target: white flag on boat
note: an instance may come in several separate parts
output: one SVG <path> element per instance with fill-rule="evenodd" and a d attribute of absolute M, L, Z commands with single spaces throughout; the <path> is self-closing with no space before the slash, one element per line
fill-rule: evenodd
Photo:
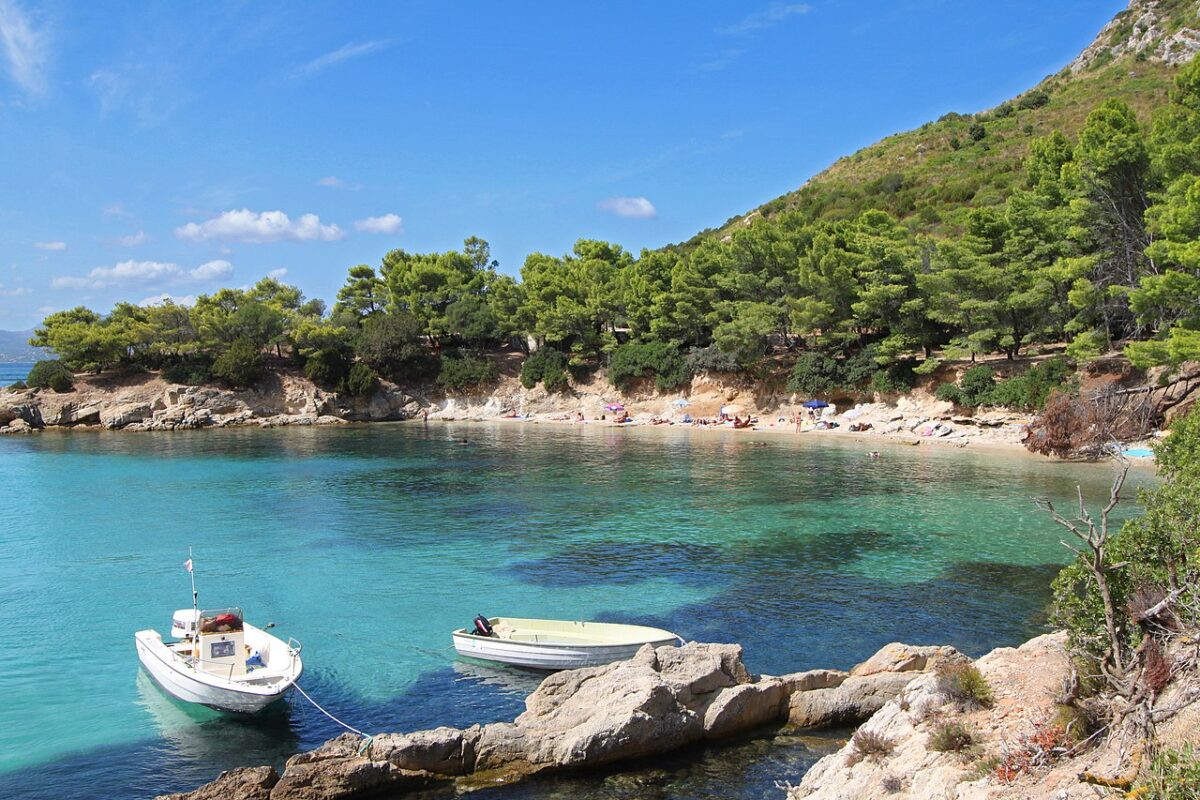
<path fill-rule="evenodd" d="M 193 563 L 191 558 L 185 561 L 184 566 L 185 570 L 189 572 L 189 573 L 193 572 Z"/>

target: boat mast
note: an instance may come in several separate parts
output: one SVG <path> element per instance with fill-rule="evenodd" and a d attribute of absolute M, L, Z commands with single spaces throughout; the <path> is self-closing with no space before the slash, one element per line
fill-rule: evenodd
<path fill-rule="evenodd" d="M 191 582 L 191 586 L 193 598 L 193 609 L 195 613 L 194 619 L 197 621 L 193 624 L 198 624 L 198 594 L 195 586 L 194 569 L 194 563 L 192 559 L 192 548 L 189 546 L 188 570 Z"/>

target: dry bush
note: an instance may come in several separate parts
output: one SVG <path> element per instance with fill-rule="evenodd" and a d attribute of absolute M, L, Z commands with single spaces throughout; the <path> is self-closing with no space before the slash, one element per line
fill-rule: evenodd
<path fill-rule="evenodd" d="M 1154 429 L 1158 415 L 1147 393 L 1109 388 L 1091 393 L 1057 392 L 1049 396 L 1042 411 L 1031 425 L 1025 443 L 1027 448 L 1037 453 L 1065 458 L 1098 458 L 1108 453 L 1114 442 L 1134 441 L 1144 438 Z"/>
<path fill-rule="evenodd" d="M 851 739 L 852 748 L 847 758 L 847 765 L 852 766 L 865 759 L 882 760 L 891 754 L 895 748 L 895 744 L 893 740 L 881 734 L 861 729 L 856 730 Z"/>
<path fill-rule="evenodd" d="M 1047 723 L 1040 726 L 1017 747 L 1004 756 L 996 766 L 993 775 L 1000 783 L 1010 783 L 1023 774 L 1028 774 L 1042 767 L 1049 766 L 1071 751 L 1072 744 L 1068 735 L 1062 728 L 1052 723 Z"/>
<path fill-rule="evenodd" d="M 938 726 L 930 736 L 928 742 L 928 749 L 937 752 L 962 752 L 972 747 L 975 743 L 975 738 L 972 732 L 966 726 L 959 722 L 947 722 Z"/>
<path fill-rule="evenodd" d="M 954 702 L 963 707 L 977 707 L 984 708 L 991 707 L 995 701 L 991 688 L 978 668 L 969 663 L 943 662 L 936 669 L 939 690 Z"/>

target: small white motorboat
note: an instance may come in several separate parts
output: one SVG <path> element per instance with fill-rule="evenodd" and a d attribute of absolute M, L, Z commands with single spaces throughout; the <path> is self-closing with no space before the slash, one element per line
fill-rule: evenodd
<path fill-rule="evenodd" d="M 283 698 L 300 677 L 303 668 L 300 643 L 291 638 L 285 642 L 265 630 L 245 623 L 240 609 L 201 610 L 194 608 L 174 611 L 171 631 L 174 641 L 166 642 L 158 631 L 148 629 L 134 633 L 140 663 L 164 691 L 178 699 L 222 711 L 252 714 Z"/>
<path fill-rule="evenodd" d="M 485 619 L 482 615 L 476 618 L 472 627 L 453 630 L 452 637 L 456 653 L 465 657 L 542 670 L 560 670 L 601 665 L 630 658 L 644 645 L 662 646 L 682 644 L 682 639 L 674 633 L 653 627 L 610 623 L 497 617 Z"/>

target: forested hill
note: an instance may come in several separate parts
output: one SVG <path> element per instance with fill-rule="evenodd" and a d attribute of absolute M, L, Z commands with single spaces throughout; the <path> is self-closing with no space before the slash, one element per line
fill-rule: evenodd
<path fill-rule="evenodd" d="M 1110 97 L 1128 104 L 1144 124 L 1149 122 L 1152 110 L 1165 103 L 1177 66 L 1190 60 L 1200 46 L 1200 3 L 1192 0 L 1135 0 L 1103 28 L 1092 44 L 1069 65 L 1016 98 L 981 113 L 950 113 L 917 129 L 892 136 L 841 159 L 796 190 L 768 202 L 749 213 L 733 217 L 717 229 L 704 230 L 684 246 L 693 246 L 709 235 L 725 236 L 737 225 L 795 209 L 810 220 L 851 218 L 867 208 L 885 210 L 919 232 L 945 236 L 962 232 L 969 208 L 1003 203 L 1024 180 L 1023 162 L 1034 139 L 1058 131 L 1074 140 L 1091 111 Z"/>

